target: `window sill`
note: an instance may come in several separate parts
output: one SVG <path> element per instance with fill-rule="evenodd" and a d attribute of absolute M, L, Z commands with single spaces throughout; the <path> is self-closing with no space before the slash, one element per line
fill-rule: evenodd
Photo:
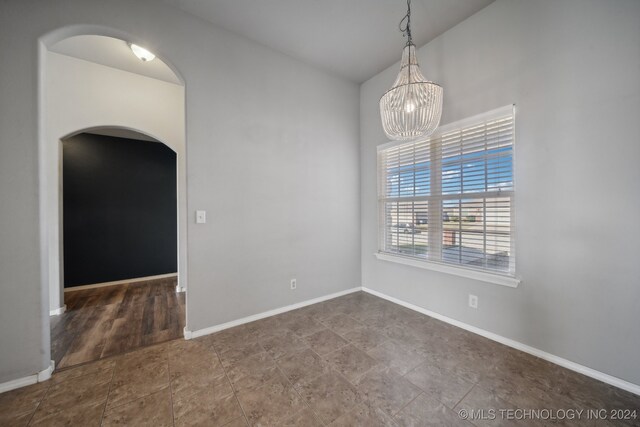
<path fill-rule="evenodd" d="M 513 288 L 517 288 L 521 281 L 519 278 L 480 271 L 428 261 L 424 261 L 398 255 L 393 255 L 379 252 L 374 254 L 377 259 L 411 266 L 450 274 L 486 282 Z"/>

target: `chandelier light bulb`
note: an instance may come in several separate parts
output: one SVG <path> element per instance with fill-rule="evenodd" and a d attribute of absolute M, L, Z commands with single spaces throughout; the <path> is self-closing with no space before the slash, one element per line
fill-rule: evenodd
<path fill-rule="evenodd" d="M 405 113 L 412 113 L 414 112 L 416 108 L 416 104 L 413 95 L 410 93 L 405 101 L 404 105 L 404 109 Z"/>

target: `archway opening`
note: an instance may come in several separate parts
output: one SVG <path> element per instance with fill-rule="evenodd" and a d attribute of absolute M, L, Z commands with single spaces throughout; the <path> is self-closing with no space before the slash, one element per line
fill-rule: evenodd
<path fill-rule="evenodd" d="M 186 221 L 185 96 L 183 81 L 160 53 L 148 68 L 132 54 L 129 44 L 138 40 L 110 29 L 75 27 L 44 36 L 40 54 L 41 68 L 40 107 L 41 113 L 41 202 L 43 217 L 43 286 L 50 299 L 44 341 L 51 343 L 51 358 L 61 366 L 69 366 L 181 336 L 186 319 L 186 295 L 176 293 L 186 291 Z M 131 234 L 144 229 L 149 237 L 154 226 L 140 219 L 138 229 L 130 228 L 120 240 L 125 246 L 104 252 L 92 247 L 99 257 L 85 262 L 91 241 L 80 238 L 89 233 L 81 228 L 83 215 L 65 216 L 64 152 L 66 147 L 81 147 L 87 160 L 89 152 L 107 139 L 112 139 L 111 145 L 139 151 L 144 147 L 173 153 L 173 210 L 175 223 L 170 235 L 158 224 L 157 234 L 168 236 L 159 240 L 157 235 L 149 239 L 156 246 L 153 251 L 138 250 L 137 260 L 130 255 L 137 252 Z M 73 309 L 88 303 L 77 301 L 82 293 L 93 294 L 91 301 L 103 301 L 105 307 L 96 310 L 84 324 L 83 331 L 62 335 L 60 325 L 75 316 L 64 312 L 70 292 L 74 294 Z M 139 298 L 133 314 L 109 319 L 108 312 L 116 308 L 119 295 L 126 299 L 127 288 L 140 283 L 135 293 L 142 294 L 145 286 L 151 290 L 149 279 L 156 280 L 155 295 L 150 301 Z M 114 220 L 97 209 L 101 202 L 97 199 L 84 198 L 83 212 L 93 207 L 95 216 Z M 107 221 L 93 226 L 94 234 L 110 237 L 107 228 L 115 226 Z M 153 317 L 142 330 L 125 319 L 142 319 L 145 315 Z M 79 344 L 88 340 L 103 351 L 86 352 Z M 124 209 L 104 199 L 102 207 L 107 212 Z M 74 231 L 75 241 L 64 243 L 70 230 Z M 171 283 L 173 295 L 156 291 L 165 288 Z M 121 153 L 121 158 L 133 161 L 134 156 Z M 98 298 L 96 289 L 103 289 L 106 296 Z M 73 260 L 67 259 L 73 253 L 82 255 Z M 117 144 L 112 141 L 129 141 L 129 144 Z M 103 175 L 108 177 L 108 168 L 104 168 Z M 173 266 L 165 261 L 173 257 Z M 106 246 L 118 246 L 111 241 Z"/>

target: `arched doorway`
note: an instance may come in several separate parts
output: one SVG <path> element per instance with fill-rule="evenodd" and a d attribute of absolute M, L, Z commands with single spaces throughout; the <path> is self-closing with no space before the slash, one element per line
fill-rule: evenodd
<path fill-rule="evenodd" d="M 49 315 L 58 315 L 64 312 L 64 244 L 62 238 L 62 218 L 61 167 L 62 140 L 80 132 L 94 132 L 108 128 L 126 135 L 132 132 L 164 143 L 176 153 L 177 161 L 178 238 L 177 291 L 186 291 L 186 184 L 184 86 L 183 80 L 157 51 L 154 69 L 141 68 L 133 59 L 129 44 L 137 39 L 112 29 L 97 27 L 77 26 L 56 31 L 42 38 L 40 53 L 40 115 L 41 189 L 42 233 L 43 295 L 49 295 Z M 51 342 L 50 329 L 46 328 L 44 340 Z M 89 52 L 98 57 L 82 57 Z M 107 53 L 100 57 L 100 49 Z"/>

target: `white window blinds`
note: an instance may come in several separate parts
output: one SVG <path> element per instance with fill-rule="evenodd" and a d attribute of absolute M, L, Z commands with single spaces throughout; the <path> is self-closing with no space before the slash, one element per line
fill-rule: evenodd
<path fill-rule="evenodd" d="M 379 206 L 379 248 L 381 252 L 495 272 L 514 276 L 514 198 L 513 167 L 514 121 L 513 106 L 509 106 L 442 127 L 427 139 L 408 143 L 389 143 L 378 148 Z"/>

